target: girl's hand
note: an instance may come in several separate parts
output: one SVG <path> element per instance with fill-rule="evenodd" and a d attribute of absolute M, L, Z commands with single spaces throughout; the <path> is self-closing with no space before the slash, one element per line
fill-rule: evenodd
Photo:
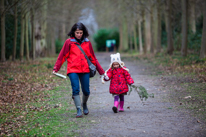
<path fill-rule="evenodd" d="M 53 75 L 54 74 L 57 72 L 53 71 Z"/>
<path fill-rule="evenodd" d="M 109 80 L 109 78 L 107 75 L 105 76 L 104 77 L 105 80 Z"/>

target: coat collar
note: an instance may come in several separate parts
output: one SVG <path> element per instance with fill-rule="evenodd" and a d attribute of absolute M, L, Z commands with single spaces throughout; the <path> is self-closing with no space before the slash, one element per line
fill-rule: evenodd
<path fill-rule="evenodd" d="M 82 41 L 82 44 L 84 42 L 88 42 L 90 40 L 88 38 L 84 38 Z M 70 41 L 73 42 L 79 42 L 74 38 L 72 37 Z"/>

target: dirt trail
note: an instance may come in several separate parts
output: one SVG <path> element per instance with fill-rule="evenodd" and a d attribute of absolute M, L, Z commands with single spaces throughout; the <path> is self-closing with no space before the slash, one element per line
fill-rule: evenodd
<path fill-rule="evenodd" d="M 130 137 L 195 137 L 201 137 L 206 136 L 203 132 L 201 123 L 198 123 L 196 118 L 191 117 L 187 111 L 179 111 L 174 104 L 168 102 L 161 99 L 166 97 L 167 93 L 163 88 L 159 82 L 157 77 L 150 77 L 148 72 L 143 71 L 145 68 L 143 64 L 136 62 L 131 62 L 123 60 L 126 65 L 126 67 L 130 69 L 130 73 L 132 77 L 137 85 L 143 85 L 147 89 L 149 93 L 154 93 L 155 98 L 150 98 L 142 104 L 137 94 L 132 91 L 131 95 L 125 96 L 125 104 L 124 106 L 125 112 L 113 113 L 112 109 L 113 103 L 113 98 L 111 94 L 109 94 L 109 82 L 102 84 L 99 77 L 92 78 L 90 83 L 91 95 L 88 102 L 90 113 L 88 116 L 83 116 L 93 120 L 91 120 L 90 128 L 78 131 L 80 136 L 99 137 L 107 136 Z M 110 53 L 98 53 L 96 55 L 100 63 L 105 71 L 108 67 L 110 62 Z"/>

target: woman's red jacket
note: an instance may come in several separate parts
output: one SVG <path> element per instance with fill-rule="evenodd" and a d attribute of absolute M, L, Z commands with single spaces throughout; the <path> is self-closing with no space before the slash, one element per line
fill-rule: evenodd
<path fill-rule="evenodd" d="M 88 64 L 86 59 L 84 55 L 81 51 L 77 46 L 76 44 L 78 44 L 80 45 L 76 40 L 75 38 L 70 38 L 66 40 L 60 52 L 56 62 L 54 66 L 54 71 L 57 72 L 59 71 L 63 63 L 67 60 L 67 74 L 72 73 L 88 73 L 90 72 Z M 93 50 L 91 42 L 86 38 L 85 38 L 82 43 L 81 46 L 84 51 L 90 60 L 96 67 L 100 75 L 104 74 L 104 71 L 96 58 L 96 57 Z"/>

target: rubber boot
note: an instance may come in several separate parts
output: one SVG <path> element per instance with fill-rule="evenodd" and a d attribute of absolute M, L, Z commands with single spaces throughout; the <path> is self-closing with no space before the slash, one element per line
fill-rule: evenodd
<path fill-rule="evenodd" d="M 89 111 L 87 107 L 87 101 L 89 97 L 89 95 L 87 96 L 83 95 L 82 98 L 82 100 L 83 104 L 82 102 L 83 111 L 84 115 L 88 115 L 89 113 Z"/>
<path fill-rule="evenodd" d="M 118 111 L 118 106 L 119 102 L 118 101 L 114 101 L 114 105 L 112 109 L 114 113 L 117 113 Z"/>
<path fill-rule="evenodd" d="M 120 101 L 120 105 L 119 112 L 124 112 L 123 105 L 124 107 L 124 101 Z"/>
<path fill-rule="evenodd" d="M 82 116 L 81 103 L 80 96 L 78 95 L 74 96 L 73 95 L 73 99 L 77 110 L 77 113 L 76 118 L 81 118 Z"/>

